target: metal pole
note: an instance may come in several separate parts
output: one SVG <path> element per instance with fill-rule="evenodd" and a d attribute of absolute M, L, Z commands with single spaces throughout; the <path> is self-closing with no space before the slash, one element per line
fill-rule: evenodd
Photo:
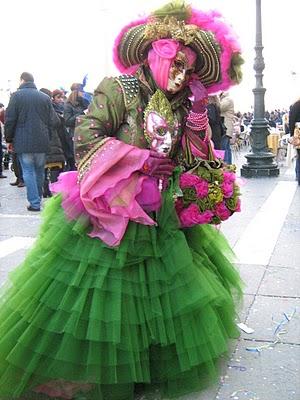
<path fill-rule="evenodd" d="M 262 29 L 261 6 L 261 0 L 256 0 L 256 38 L 255 49 L 256 55 L 254 61 L 254 66 L 256 82 L 256 86 L 253 90 L 254 98 L 254 114 L 250 129 L 250 136 L 251 152 L 245 156 L 248 162 L 241 167 L 241 175 L 245 177 L 279 176 L 279 169 L 277 164 L 274 160 L 274 154 L 269 151 L 267 144 L 267 136 L 270 134 L 268 122 L 265 118 L 265 107 L 264 98 L 266 90 L 263 86 L 263 71 L 265 67 L 264 59 L 262 53 L 263 48 L 262 41 Z"/>

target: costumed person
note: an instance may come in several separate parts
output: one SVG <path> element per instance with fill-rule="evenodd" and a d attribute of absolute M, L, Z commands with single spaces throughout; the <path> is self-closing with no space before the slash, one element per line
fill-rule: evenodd
<path fill-rule="evenodd" d="M 114 61 L 124 75 L 114 78 L 105 78 L 96 89 L 87 114 L 79 117 L 75 135 L 78 171 L 64 172 L 52 186 L 55 195 L 47 203 L 39 236 L 34 247 L 21 266 L 10 275 L 11 283 L 2 297 L 0 316 L 0 397 L 19 398 L 48 398 L 110 400 L 132 400 L 136 394 L 156 390 L 163 396 L 175 397 L 201 389 L 218 377 L 216 364 L 220 356 L 228 352 L 228 339 L 238 337 L 235 319 L 234 296 L 241 293 L 241 280 L 231 261 L 232 253 L 224 237 L 211 223 L 212 219 L 225 218 L 225 199 L 232 187 L 233 173 L 223 174 L 224 197 L 215 181 L 215 189 L 208 194 L 208 187 L 202 178 L 190 173 L 203 164 L 208 175 L 223 171 L 211 167 L 222 162 L 214 158 L 214 151 L 208 138 L 207 93 L 227 89 L 240 80 L 240 49 L 231 30 L 216 12 L 201 12 L 178 2 L 167 5 L 149 16 L 131 23 L 122 30 L 115 42 Z M 179 218 L 180 207 L 175 208 L 175 202 L 186 192 L 204 196 L 200 202 L 220 200 L 218 210 L 195 213 L 195 204 L 191 203 L 190 222 Z M 196 182 L 196 191 L 185 189 L 182 175 L 188 181 Z M 235 198 L 230 209 L 238 211 L 238 202 Z"/>

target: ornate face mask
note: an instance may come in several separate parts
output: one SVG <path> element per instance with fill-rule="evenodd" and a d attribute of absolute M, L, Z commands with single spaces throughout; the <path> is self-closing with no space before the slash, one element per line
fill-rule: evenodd
<path fill-rule="evenodd" d="M 151 99 L 145 111 L 145 129 L 144 133 L 147 140 L 150 145 L 151 150 L 152 150 L 169 155 L 172 150 L 172 146 L 177 140 L 178 133 L 173 114 L 170 104 L 161 90 L 157 90 Z"/>
<path fill-rule="evenodd" d="M 170 127 L 167 125 L 165 120 L 160 115 L 153 111 L 149 113 L 147 118 L 146 125 L 146 130 L 148 135 L 150 139 L 150 145 L 151 149 L 156 151 L 159 153 L 169 154 L 171 150 L 172 146 L 172 135 L 170 131 Z"/>
<path fill-rule="evenodd" d="M 194 71 L 194 63 L 190 63 L 186 54 L 182 51 L 178 51 L 176 57 L 173 61 L 170 68 L 169 72 L 169 76 L 167 88 L 167 91 L 171 93 L 176 93 L 180 91 L 188 82 L 191 76 Z"/>

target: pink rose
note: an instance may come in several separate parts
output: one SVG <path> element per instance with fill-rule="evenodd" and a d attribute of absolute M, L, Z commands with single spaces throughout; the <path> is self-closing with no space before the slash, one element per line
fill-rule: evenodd
<path fill-rule="evenodd" d="M 207 210 L 205 212 L 201 213 L 197 205 L 195 204 L 191 204 L 190 206 L 183 210 L 181 212 L 179 216 L 181 223 L 182 227 L 190 227 L 197 224 L 205 224 L 210 223 L 213 216 L 213 214 L 211 211 Z"/>
<path fill-rule="evenodd" d="M 231 213 L 226 206 L 227 205 L 223 202 L 219 203 L 218 203 L 215 208 L 215 213 L 221 220 L 225 220 L 229 218 L 231 215 Z"/>
<path fill-rule="evenodd" d="M 223 175 L 224 182 L 228 183 L 232 183 L 234 182 L 236 178 L 235 173 L 226 171 L 225 172 L 224 170 Z"/>
<path fill-rule="evenodd" d="M 183 188 L 192 187 L 196 185 L 200 182 L 201 182 L 201 178 L 195 175 L 187 173 L 183 173 L 180 177 L 180 186 L 183 190 Z"/>
<path fill-rule="evenodd" d="M 224 181 L 221 185 L 221 189 L 225 198 L 229 198 L 232 197 L 233 193 L 233 184 L 232 182 Z"/>
<path fill-rule="evenodd" d="M 199 209 L 197 205 L 193 203 L 194 204 L 191 204 L 186 208 L 182 210 L 179 217 L 180 217 L 180 220 L 183 227 L 190 227 L 196 224 L 197 224 L 198 218 L 199 220 L 200 213 Z"/>
<path fill-rule="evenodd" d="M 157 40 L 152 43 L 152 47 L 156 54 L 163 58 L 170 59 L 174 59 L 180 47 L 180 45 L 176 40 L 170 39 L 159 39 L 161 40 Z"/>
<path fill-rule="evenodd" d="M 208 182 L 203 179 L 200 178 L 199 182 L 195 184 L 196 191 L 199 198 L 203 198 L 207 196 L 208 195 L 209 187 Z"/>
<path fill-rule="evenodd" d="M 201 224 L 205 224 L 210 223 L 213 216 L 214 215 L 212 211 L 208 210 L 207 210 L 200 214 L 200 215 L 198 219 L 198 223 Z"/>

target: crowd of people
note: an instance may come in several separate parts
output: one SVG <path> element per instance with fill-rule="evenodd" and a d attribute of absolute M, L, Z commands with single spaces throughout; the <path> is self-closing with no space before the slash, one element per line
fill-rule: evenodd
<path fill-rule="evenodd" d="M 66 96 L 66 91 L 59 89 L 51 90 L 44 88 L 38 90 L 34 82 L 34 78 L 31 73 L 25 72 L 20 75 L 20 84 L 18 90 L 12 95 L 6 110 L 2 106 L 2 124 L 4 128 L 7 147 L 7 156 L 11 157 L 12 167 L 16 177 L 16 181 L 9 183 L 13 186 L 22 187 L 26 186 L 29 211 L 40 211 L 42 197 L 51 197 L 51 192 L 48 184 L 55 182 L 61 172 L 76 170 L 74 146 L 74 134 L 76 118 L 84 113 L 89 103 L 89 94 L 85 92 L 83 83 L 72 83 L 70 95 Z M 6 178 L 1 169 L 1 177 Z M 1 162 L 1 168 L 5 167 Z"/>

